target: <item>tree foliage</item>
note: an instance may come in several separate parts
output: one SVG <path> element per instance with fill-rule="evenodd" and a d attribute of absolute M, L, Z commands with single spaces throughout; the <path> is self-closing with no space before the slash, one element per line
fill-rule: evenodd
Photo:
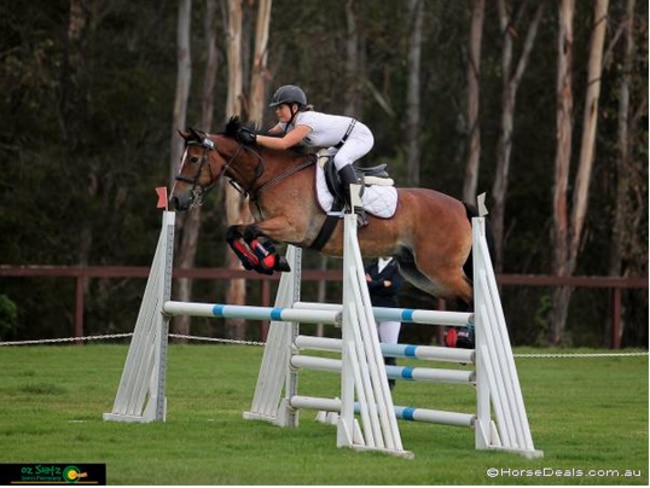
<path fill-rule="evenodd" d="M 35 0 L 16 7 L 5 2 L 0 7 L 0 163 L 3 169 L 0 184 L 0 262 L 11 265 L 34 264 L 149 265 L 159 227 L 153 187 L 167 184 L 176 74 L 176 1 L 80 0 L 85 22 L 77 38 L 70 35 L 70 0 Z M 408 133 L 409 39 L 412 27 L 406 2 L 361 0 L 354 3 L 359 50 L 358 116 L 374 130 L 376 145 L 363 164 L 387 162 L 398 184 L 406 183 L 409 140 L 418 136 L 421 146 L 419 185 L 461 197 L 468 140 L 466 78 L 472 2 L 429 0 L 423 1 L 420 79 L 420 134 Z M 648 275 L 647 48 L 648 4 L 637 1 L 634 24 L 635 53 L 632 73 L 622 73 L 624 47 L 616 28 L 625 14 L 626 0 L 611 0 L 601 92 L 589 212 L 585 218 L 585 237 L 575 271 L 579 275 L 606 275 L 609 271 L 614 209 L 616 204 L 618 84 L 624 75 L 630 75 L 630 154 L 635 176 L 629 193 L 637 216 L 634 233 L 624 247 L 627 276 Z M 549 242 L 555 145 L 556 8 L 547 8 L 540 24 L 536 44 L 518 89 L 513 128 L 509 191 L 504 214 L 503 272 L 550 274 L 553 253 Z M 273 0 L 267 58 L 270 89 L 285 83 L 300 83 L 317 109 L 337 113 L 345 112 L 349 83 L 344 61 L 348 37 L 345 2 Z M 494 181 L 501 112 L 501 36 L 496 2 L 486 2 L 481 51 L 481 159 L 477 192 L 489 191 Z M 6 279 L 0 291 L 18 305 L 18 336 L 70 335 L 74 286 L 64 280 Z M 137 280 L 94 280 L 87 285 L 87 331 L 130 330 L 142 283 Z M 572 300 L 567 333 L 575 344 L 602 344 L 609 308 L 609 296 L 603 290 Z M 516 343 L 534 343 L 542 326 L 539 313 L 550 295 L 550 289 L 505 290 L 504 300 Z M 226 253 L 222 243 L 226 217 L 217 191 L 206 201 L 196 259 L 197 266 L 223 266 Z M 202 117 L 202 80 L 207 58 L 203 25 L 205 3 L 193 2 L 191 34 L 193 73 L 186 124 L 200 128 Z M 592 11 L 591 2 L 576 2 L 573 75 L 575 100 L 584 100 Z M 226 109 L 228 88 L 226 60 L 226 2 L 218 2 L 215 26 L 220 63 L 214 94 L 215 131 Z M 647 343 L 647 291 L 626 293 L 626 319 L 632 344 Z M 256 2 L 244 2 L 244 67 L 251 68 Z M 225 290 L 221 284 L 202 283 L 195 288 L 196 296 L 221 297 Z M 575 118 L 574 143 L 578 148 L 582 116 Z M 261 123 L 270 127 L 273 114 L 267 110 Z M 131 311 L 116 316 L 114 309 Z"/>

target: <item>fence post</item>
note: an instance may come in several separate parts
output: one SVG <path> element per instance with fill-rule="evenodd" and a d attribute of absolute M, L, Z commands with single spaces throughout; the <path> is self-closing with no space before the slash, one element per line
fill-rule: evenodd
<path fill-rule="evenodd" d="M 79 271 L 76 275 L 76 288 L 75 311 L 74 336 L 77 337 L 82 337 L 84 334 L 84 326 L 83 322 L 84 310 L 84 283 L 85 279 L 83 269 L 79 267 Z M 78 345 L 82 345 L 83 341 L 78 339 L 74 342 Z"/>
<path fill-rule="evenodd" d="M 611 349 L 620 349 L 621 345 L 621 287 L 613 287 L 612 300 L 613 300 L 612 307 L 612 332 Z"/>

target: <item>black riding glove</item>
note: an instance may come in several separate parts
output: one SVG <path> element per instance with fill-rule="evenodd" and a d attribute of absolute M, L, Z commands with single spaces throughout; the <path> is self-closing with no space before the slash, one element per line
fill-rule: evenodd
<path fill-rule="evenodd" d="M 253 129 L 246 127 L 242 127 L 237 131 L 236 138 L 240 143 L 247 145 L 253 145 L 256 143 L 256 139 L 257 135 Z"/>

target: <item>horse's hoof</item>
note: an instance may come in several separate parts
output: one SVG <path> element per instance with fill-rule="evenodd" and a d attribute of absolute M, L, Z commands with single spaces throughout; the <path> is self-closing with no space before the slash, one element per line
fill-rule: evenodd
<path fill-rule="evenodd" d="M 278 260 L 277 258 L 274 268 L 274 269 L 281 272 L 289 272 L 292 270 L 291 269 L 288 262 L 284 256 L 278 256 Z"/>
<path fill-rule="evenodd" d="M 254 269 L 260 274 L 271 275 L 274 273 L 274 270 L 265 266 L 262 264 L 258 264 Z"/>

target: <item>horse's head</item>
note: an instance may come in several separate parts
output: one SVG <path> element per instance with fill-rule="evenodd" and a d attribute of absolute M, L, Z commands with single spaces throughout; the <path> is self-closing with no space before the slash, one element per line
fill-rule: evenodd
<path fill-rule="evenodd" d="M 189 128 L 188 132 L 178 131 L 185 141 L 185 147 L 177 176 L 171 192 L 170 201 L 173 208 L 183 212 L 192 206 L 201 204 L 203 195 L 216 179 L 210 160 L 210 154 L 214 149 L 215 145 L 213 140 L 206 133 Z"/>
<path fill-rule="evenodd" d="M 204 194 L 213 186 L 222 175 L 227 173 L 232 176 L 231 166 L 236 160 L 245 159 L 239 157 L 244 155 L 243 146 L 235 140 L 235 136 L 242 123 L 237 118 L 233 118 L 227 123 L 224 133 L 217 135 L 210 135 L 200 130 L 190 129 L 186 132 L 178 131 L 185 141 L 185 147 L 176 180 L 171 192 L 170 203 L 175 210 L 183 211 L 193 206 L 201 205 Z"/>

